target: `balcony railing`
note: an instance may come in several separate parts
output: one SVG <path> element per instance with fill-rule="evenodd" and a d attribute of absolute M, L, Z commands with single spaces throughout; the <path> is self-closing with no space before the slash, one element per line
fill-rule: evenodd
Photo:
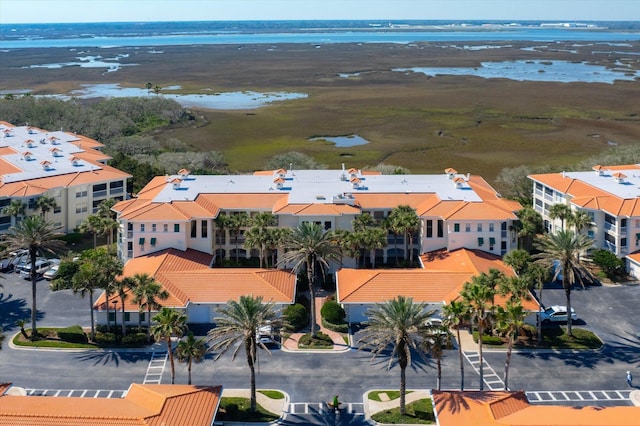
<path fill-rule="evenodd" d="M 93 198 L 95 198 L 102 197 L 107 195 L 107 191 L 106 190 L 102 190 L 100 191 L 94 191 L 93 194 Z"/>
<path fill-rule="evenodd" d="M 120 187 L 116 188 L 112 188 L 110 189 L 110 193 L 111 195 L 116 194 L 120 194 L 124 192 L 124 188 L 123 187 Z"/>
<path fill-rule="evenodd" d="M 610 224 L 612 223 L 605 222 L 604 227 L 605 230 L 608 231 L 612 231 L 615 233 L 617 233 L 617 226 L 614 224 Z"/>

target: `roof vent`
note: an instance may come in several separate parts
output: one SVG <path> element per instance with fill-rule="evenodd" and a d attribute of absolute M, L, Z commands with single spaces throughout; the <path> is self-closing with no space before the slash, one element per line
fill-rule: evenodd
<path fill-rule="evenodd" d="M 455 169 L 451 168 L 448 168 L 444 170 L 445 173 L 449 179 L 453 179 L 457 172 Z"/>
<path fill-rule="evenodd" d="M 276 184 L 276 188 L 278 189 L 282 189 L 285 182 L 285 179 L 281 177 L 278 177 L 274 179 L 273 182 L 274 183 Z"/>
<path fill-rule="evenodd" d="M 33 153 L 29 152 L 30 151 L 26 151 L 22 153 L 22 155 L 24 160 L 29 161 L 33 160 Z"/>
<path fill-rule="evenodd" d="M 594 170 L 596 174 L 596 175 L 601 176 L 603 175 L 606 169 L 604 166 L 600 165 L 596 165 L 592 167 L 592 170 Z"/>
<path fill-rule="evenodd" d="M 28 146 L 26 147 L 33 148 L 34 146 L 34 141 L 31 139 L 27 139 L 25 142 L 25 144 Z"/>
<path fill-rule="evenodd" d="M 624 174 L 620 172 L 617 172 L 611 175 L 613 176 L 615 181 L 620 184 L 624 183 L 627 176 Z"/>
<path fill-rule="evenodd" d="M 53 147 L 49 149 L 49 150 L 54 157 L 58 157 L 62 155 L 61 153 L 61 149 L 56 147 Z"/>
<path fill-rule="evenodd" d="M 51 162 L 47 160 L 44 160 L 40 162 L 41 166 L 42 166 L 43 170 L 47 171 L 51 169 L 50 168 Z"/>
<path fill-rule="evenodd" d="M 182 183 L 182 179 L 178 178 L 174 178 L 169 182 L 171 183 L 174 190 L 180 189 L 181 183 Z"/>
<path fill-rule="evenodd" d="M 54 145 L 58 145 L 59 143 L 59 139 L 57 137 L 53 136 L 52 136 L 48 138 L 51 144 Z"/>
<path fill-rule="evenodd" d="M 73 166 L 79 166 L 79 158 L 74 156 L 71 156 L 69 159 Z"/>
<path fill-rule="evenodd" d="M 180 177 L 184 179 L 188 177 L 188 176 L 191 172 L 190 170 L 186 169 L 182 169 L 178 171 L 178 173 L 180 176 Z"/>
<path fill-rule="evenodd" d="M 465 178 L 464 178 L 460 176 L 453 178 L 453 180 L 454 183 L 456 188 L 463 188 L 466 181 L 465 182 Z"/>

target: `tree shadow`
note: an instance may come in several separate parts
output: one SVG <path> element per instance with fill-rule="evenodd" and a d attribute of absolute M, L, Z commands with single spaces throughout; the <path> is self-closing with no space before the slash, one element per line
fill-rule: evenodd
<path fill-rule="evenodd" d="M 17 321 L 23 319 L 29 321 L 31 317 L 31 309 L 28 305 L 28 302 L 23 298 L 19 299 L 13 298 L 13 294 L 9 293 L 9 294 L 0 293 L 0 329 L 7 331 L 11 331 L 18 328 L 16 324 Z M 45 315 L 43 311 L 37 311 L 36 316 L 36 320 L 42 320 Z"/>
<path fill-rule="evenodd" d="M 139 362 L 149 362 L 151 358 L 151 352 L 127 352 L 94 350 L 90 350 L 81 353 L 75 356 L 75 359 L 83 362 L 92 361 L 94 366 L 98 365 L 102 365 L 104 366 L 112 364 L 118 367 L 122 361 L 127 364 L 131 364 Z"/>

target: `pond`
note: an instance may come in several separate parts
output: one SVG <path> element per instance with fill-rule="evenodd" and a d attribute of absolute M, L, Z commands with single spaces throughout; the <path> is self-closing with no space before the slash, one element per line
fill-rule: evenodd
<path fill-rule="evenodd" d="M 181 86 L 170 86 L 165 88 L 158 94 L 144 88 L 122 87 L 118 84 L 92 84 L 90 85 L 82 85 L 81 89 L 71 91 L 69 95 L 44 95 L 62 99 L 81 98 L 79 99 L 102 98 L 131 97 L 160 96 L 175 100 L 183 106 L 219 110 L 230 110 L 255 109 L 265 106 L 274 102 L 305 98 L 309 95 L 303 93 L 283 92 L 257 92 L 251 91 L 219 92 L 192 94 L 183 94 L 164 92 L 166 91 L 179 90 Z"/>
<path fill-rule="evenodd" d="M 336 147 L 351 147 L 360 145 L 364 145 L 370 142 L 358 135 L 352 134 L 351 135 L 341 136 L 321 136 L 317 137 L 309 138 L 309 141 L 313 142 L 318 141 L 327 141 L 335 144 Z"/>
<path fill-rule="evenodd" d="M 611 69 L 598 65 L 593 65 L 582 62 L 532 60 L 520 61 L 488 62 L 482 62 L 480 67 L 475 68 L 467 67 L 427 67 L 397 68 L 392 70 L 398 72 L 411 72 L 422 73 L 428 76 L 447 75 L 468 75 L 486 78 L 503 78 L 520 81 L 569 82 L 604 83 L 612 84 L 617 80 L 627 80 L 632 81 L 640 77 L 640 73 L 629 68 L 623 69 L 619 68 Z"/>

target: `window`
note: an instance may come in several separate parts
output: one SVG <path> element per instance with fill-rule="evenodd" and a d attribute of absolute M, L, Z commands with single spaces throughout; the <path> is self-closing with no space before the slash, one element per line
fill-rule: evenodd
<path fill-rule="evenodd" d="M 151 227 L 152 232 L 156 232 L 157 228 L 156 224 L 152 224 Z"/>
<path fill-rule="evenodd" d="M 123 191 L 124 182 L 122 181 L 118 181 L 114 182 L 110 182 L 109 187 L 110 189 L 110 193 L 113 194 L 122 193 Z"/>
<path fill-rule="evenodd" d="M 479 247 L 483 246 L 484 242 L 484 238 L 480 237 L 478 239 L 478 245 Z"/>
<path fill-rule="evenodd" d="M 208 224 L 207 220 L 202 220 L 201 223 L 201 237 L 203 238 L 207 238 L 208 236 Z"/>
<path fill-rule="evenodd" d="M 28 201 L 28 209 L 34 210 L 37 207 L 36 200 L 35 198 L 30 198 Z"/>
<path fill-rule="evenodd" d="M 86 213 L 88 210 L 87 206 L 85 205 L 79 205 L 77 206 L 76 207 L 76 214 Z"/>
<path fill-rule="evenodd" d="M 465 232 L 471 232 L 471 225 L 470 223 L 466 223 L 465 226 Z"/>
<path fill-rule="evenodd" d="M 427 220 L 426 223 L 426 237 L 428 238 L 432 238 L 433 236 L 433 221 L 431 220 Z"/>
<path fill-rule="evenodd" d="M 145 232 L 145 224 L 140 224 L 140 232 Z"/>
<path fill-rule="evenodd" d="M 145 241 L 145 238 L 141 237 L 140 239 L 139 237 L 139 243 L 140 245 L 144 245 Z"/>
<path fill-rule="evenodd" d="M 145 316 L 146 316 L 146 312 L 139 312 L 139 317 L 141 322 L 142 322 L 146 321 Z"/>
<path fill-rule="evenodd" d="M 477 232 L 479 232 L 479 233 L 483 231 L 482 227 L 482 223 L 478 223 L 477 226 Z"/>
<path fill-rule="evenodd" d="M 180 232 L 180 224 L 174 224 L 174 232 Z"/>
<path fill-rule="evenodd" d="M 53 213 L 56 214 L 62 213 L 61 212 L 61 207 L 57 206 L 53 209 Z"/>
<path fill-rule="evenodd" d="M 156 241 L 157 241 L 155 237 L 151 237 L 153 238 L 150 238 L 150 244 L 151 246 L 155 246 L 156 245 Z"/>
<path fill-rule="evenodd" d="M 494 225 L 495 224 L 491 223 L 489 225 L 489 232 L 494 232 Z"/>
<path fill-rule="evenodd" d="M 196 238 L 197 234 L 197 222 L 196 220 L 192 220 L 191 222 L 191 226 L 190 233 L 191 238 Z"/>
<path fill-rule="evenodd" d="M 437 237 L 439 238 L 443 238 L 444 234 L 444 221 L 442 220 L 438 220 L 437 223 Z"/>
<path fill-rule="evenodd" d="M 76 198 L 80 198 L 87 197 L 87 191 L 85 190 L 86 191 L 82 191 L 76 192 Z"/>
<path fill-rule="evenodd" d="M 492 250 L 494 249 L 495 242 L 496 242 L 494 237 L 490 237 L 489 240 L 489 249 Z"/>
<path fill-rule="evenodd" d="M 168 224 L 163 224 L 163 232 L 168 232 Z"/>
<path fill-rule="evenodd" d="M 620 243 L 620 247 L 622 248 L 626 248 L 627 246 L 627 238 L 621 238 Z"/>
<path fill-rule="evenodd" d="M 124 317 L 124 321 L 126 322 L 130 322 L 130 314 L 129 312 L 125 312 Z"/>
<path fill-rule="evenodd" d="M 454 232 L 460 232 L 460 225 L 459 223 L 455 223 L 454 226 Z"/>
<path fill-rule="evenodd" d="M 332 226 L 331 221 L 325 221 L 324 224 L 324 229 L 326 230 L 330 230 Z"/>

